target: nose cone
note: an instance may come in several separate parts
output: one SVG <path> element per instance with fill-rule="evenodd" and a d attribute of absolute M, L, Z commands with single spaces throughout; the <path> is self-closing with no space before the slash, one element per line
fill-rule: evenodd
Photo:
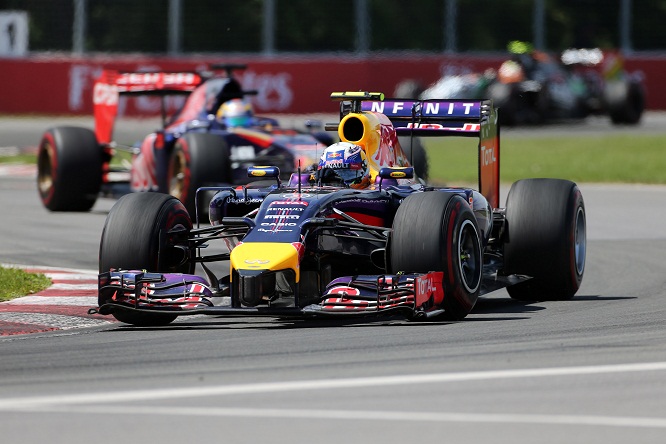
<path fill-rule="evenodd" d="M 296 245 L 285 243 L 257 242 L 250 242 L 240 244 L 231 251 L 230 260 L 232 270 L 248 270 L 257 271 L 261 270 L 276 271 L 289 269 L 293 270 L 295 274 L 296 282 L 300 281 L 300 249 Z"/>

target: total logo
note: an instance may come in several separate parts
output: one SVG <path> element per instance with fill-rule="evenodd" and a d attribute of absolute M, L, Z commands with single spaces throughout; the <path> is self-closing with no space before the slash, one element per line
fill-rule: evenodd
<path fill-rule="evenodd" d="M 488 147 L 482 146 L 481 149 L 481 161 L 483 166 L 486 166 L 495 163 L 497 161 L 494 147 Z"/>
<path fill-rule="evenodd" d="M 433 282 L 432 278 L 420 278 L 415 280 L 416 285 L 418 289 L 416 289 L 418 293 L 424 295 L 428 295 L 432 294 L 435 288 Z"/>

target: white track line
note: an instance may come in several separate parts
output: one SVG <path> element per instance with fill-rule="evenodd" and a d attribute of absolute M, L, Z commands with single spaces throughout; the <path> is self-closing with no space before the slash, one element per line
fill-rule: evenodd
<path fill-rule="evenodd" d="M 284 408 L 268 409 L 250 408 L 188 407 L 134 406 L 86 406 L 57 408 L 49 407 L 28 409 L 32 412 L 52 413 L 101 414 L 107 415 L 112 414 L 169 416 L 215 417 L 260 418 L 331 420 L 348 421 L 352 420 L 401 422 L 462 423 L 536 424 L 547 425 L 564 425 L 620 427 L 655 428 L 666 429 L 666 419 L 651 417 L 605 416 L 597 415 L 566 415 L 520 414 L 467 413 L 400 411 L 338 410 L 310 409 L 292 409 Z"/>
<path fill-rule="evenodd" d="M 160 389 L 71 394 L 0 399 L 0 410 L 29 410 L 35 408 L 122 402 L 188 398 L 248 394 L 337 389 L 456 382 L 485 380 L 584 375 L 660 371 L 666 371 L 666 362 L 648 363 L 529 369 L 409 375 L 375 377 L 293 381 L 199 387 L 170 388 Z"/>

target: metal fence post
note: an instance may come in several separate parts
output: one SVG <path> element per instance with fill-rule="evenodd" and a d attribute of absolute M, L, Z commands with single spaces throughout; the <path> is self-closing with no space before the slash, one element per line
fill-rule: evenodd
<path fill-rule="evenodd" d="M 535 49 L 540 50 L 545 50 L 545 36 L 546 32 L 545 15 L 545 0 L 534 0 L 533 25 L 534 41 L 534 45 Z"/>
<path fill-rule="evenodd" d="M 625 54 L 629 54 L 633 51 L 631 39 L 631 24 L 632 0 L 620 0 L 619 29 L 621 51 Z"/>
<path fill-rule="evenodd" d="M 85 51 L 86 25 L 87 21 L 87 0 L 74 0 L 74 14 L 73 21 L 72 44 L 73 53 L 79 55 L 83 55 Z"/>
<path fill-rule="evenodd" d="M 182 0 L 169 0 L 169 12 L 168 35 L 168 53 L 171 55 L 179 55 L 182 50 Z"/>
<path fill-rule="evenodd" d="M 263 20 L 262 39 L 263 53 L 266 55 L 272 55 L 275 51 L 275 30 L 276 28 L 275 23 L 276 19 L 275 10 L 275 0 L 264 0 L 263 5 Z"/>
<path fill-rule="evenodd" d="M 356 24 L 356 52 L 360 54 L 364 54 L 368 52 L 370 48 L 370 39 L 371 19 L 368 10 L 368 5 L 367 0 L 354 0 Z"/>
<path fill-rule="evenodd" d="M 444 47 L 446 53 L 454 53 L 458 51 L 457 44 L 457 0 L 445 0 L 444 24 Z"/>

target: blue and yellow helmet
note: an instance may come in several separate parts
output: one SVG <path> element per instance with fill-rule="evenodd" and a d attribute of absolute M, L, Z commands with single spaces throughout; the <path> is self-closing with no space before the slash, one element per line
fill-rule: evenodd
<path fill-rule="evenodd" d="M 218 110 L 217 117 L 220 121 L 228 127 L 248 127 L 252 125 L 253 117 L 253 113 L 251 104 L 245 100 L 241 99 L 232 99 L 223 103 Z"/>

